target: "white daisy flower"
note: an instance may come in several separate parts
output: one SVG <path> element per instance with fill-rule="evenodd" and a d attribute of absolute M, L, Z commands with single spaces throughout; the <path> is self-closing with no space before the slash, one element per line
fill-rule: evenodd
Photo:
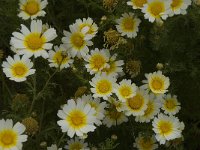
<path fill-rule="evenodd" d="M 22 25 L 21 26 L 21 34 L 20 32 L 16 32 L 12 33 L 13 37 L 11 37 L 11 39 L 10 43 L 16 50 L 19 55 L 27 55 L 28 57 L 35 56 L 35 58 L 41 56 L 44 58 L 48 58 L 49 55 L 48 54 L 46 50 L 50 50 L 54 44 L 48 43 L 57 37 L 56 30 L 53 28 L 48 29 L 48 30 L 43 33 L 42 32 L 42 21 L 40 20 L 33 20 L 32 19 L 30 29 L 31 27 L 31 32 L 26 26 Z"/>
<path fill-rule="evenodd" d="M 161 104 L 161 100 L 157 98 L 154 94 L 151 93 L 149 96 L 149 100 L 147 104 L 147 108 L 144 113 L 144 115 L 140 116 L 136 116 L 135 120 L 137 121 L 135 122 L 145 122 L 147 123 L 151 121 L 160 111 Z"/>
<path fill-rule="evenodd" d="M 65 47 L 70 50 L 70 52 L 72 56 L 73 57 L 77 56 L 79 58 L 84 58 L 89 51 L 89 50 L 88 46 L 92 46 L 93 44 L 92 40 L 91 42 L 92 36 L 88 34 L 86 36 L 86 34 L 88 31 L 89 30 L 88 27 L 84 27 L 80 32 L 79 30 L 79 26 L 78 28 L 77 24 L 74 24 L 69 26 L 70 30 L 70 32 L 66 31 L 63 32 L 65 36 L 65 37 L 62 38 L 62 42 L 63 42 Z"/>
<path fill-rule="evenodd" d="M 143 90 L 138 88 L 136 92 L 136 95 L 130 98 L 128 98 L 124 104 L 125 115 L 126 114 L 128 116 L 132 115 L 135 116 L 139 116 L 144 115 L 146 108 L 147 110 L 148 99 L 149 101 L 148 94 L 147 95 L 146 91 Z"/>
<path fill-rule="evenodd" d="M 25 81 L 28 76 L 34 74 L 36 70 L 31 68 L 33 67 L 33 64 L 30 59 L 25 56 L 25 54 L 21 59 L 19 55 L 14 55 L 14 58 L 10 57 L 9 55 L 6 62 L 5 60 L 2 64 L 4 74 L 5 72 L 6 77 L 7 77 L 11 80 L 13 80 L 17 82 L 20 82 Z"/>
<path fill-rule="evenodd" d="M 140 134 L 139 135 L 135 140 L 134 147 L 135 147 L 139 150 L 154 150 L 158 148 L 158 143 L 157 145 L 156 140 L 154 136 L 148 136 Z"/>
<path fill-rule="evenodd" d="M 135 83 L 132 83 L 131 80 L 123 79 L 119 84 L 118 86 L 118 83 L 116 89 L 114 89 L 114 91 L 120 101 L 125 102 L 126 102 L 127 99 L 132 97 L 136 95 L 137 85 L 136 87 Z"/>
<path fill-rule="evenodd" d="M 107 66 L 108 66 L 108 62 L 110 57 L 110 54 L 108 50 L 106 49 L 99 50 L 98 48 L 95 48 L 95 50 L 91 50 L 90 55 L 86 55 L 86 57 L 84 58 L 86 62 L 87 62 L 89 63 L 85 65 L 87 69 L 88 73 L 89 71 L 91 75 L 92 74 L 98 73 L 104 68 Z"/>
<path fill-rule="evenodd" d="M 132 6 L 133 9 L 142 9 L 143 5 L 147 3 L 147 0 L 131 0 L 127 2 L 127 6 L 128 5 Z"/>
<path fill-rule="evenodd" d="M 177 99 L 177 96 L 175 95 L 172 96 L 171 94 L 167 94 L 164 98 L 163 100 L 162 111 L 163 109 L 165 114 L 174 115 L 178 113 L 180 109 L 181 109 L 180 104 Z"/>
<path fill-rule="evenodd" d="M 158 21 L 159 23 L 162 19 L 165 20 L 166 20 L 171 11 L 171 6 L 172 0 L 147 0 L 147 2 L 142 9 L 142 11 L 145 15 L 144 14 L 145 19 L 147 19 L 151 22 Z"/>
<path fill-rule="evenodd" d="M 96 74 L 95 77 L 92 78 L 92 81 L 89 82 L 92 87 L 91 90 L 92 94 L 93 92 L 93 97 L 96 98 L 101 97 L 105 100 L 109 100 L 107 99 L 113 94 L 114 90 L 114 89 L 116 86 L 116 81 L 117 79 L 112 76 L 108 75 L 107 75 L 104 73 L 100 74 Z"/>
<path fill-rule="evenodd" d="M 102 68 L 102 72 L 104 72 L 108 75 L 112 75 L 113 76 L 118 77 L 118 76 L 123 74 L 123 68 L 122 66 L 124 65 L 124 61 L 122 60 L 116 60 L 117 54 L 114 54 L 109 60 L 108 64 L 103 70 Z"/>
<path fill-rule="evenodd" d="M 104 117 L 103 124 L 105 125 L 109 128 L 112 126 L 116 126 L 122 124 L 123 122 L 127 122 L 128 120 L 128 119 L 123 112 L 118 112 L 116 108 L 114 107 L 113 107 L 108 110 L 106 110 L 105 115 L 105 119 Z"/>
<path fill-rule="evenodd" d="M 169 84 L 170 86 L 170 81 L 168 77 L 164 76 L 161 71 L 157 71 L 157 72 L 146 74 L 145 73 L 145 77 L 148 79 L 146 80 L 141 81 L 145 84 L 141 87 L 144 89 L 150 90 L 155 94 L 163 94 L 167 92 L 168 90 Z"/>
<path fill-rule="evenodd" d="M 79 19 L 76 20 L 75 24 L 77 24 L 79 28 L 80 33 L 81 32 L 83 28 L 87 27 L 88 29 L 89 30 L 85 33 L 91 35 L 92 37 L 96 37 L 94 36 L 96 35 L 98 31 L 98 27 L 96 23 L 93 23 L 95 22 L 91 19 L 93 18 L 88 17 L 90 18 L 85 19 L 87 18 L 83 18 L 83 20 Z"/>
<path fill-rule="evenodd" d="M 61 127 L 62 131 L 63 132 L 67 132 L 68 136 L 72 138 L 75 134 L 78 136 L 83 136 L 83 135 L 88 133 L 89 132 L 93 132 L 96 128 L 94 125 L 95 121 L 96 123 L 96 116 L 95 118 L 96 111 L 89 105 L 91 104 L 84 104 L 84 103 L 81 99 L 77 99 L 76 103 L 75 100 L 72 99 L 67 101 L 69 102 L 63 106 L 62 110 L 59 110 L 57 116 L 62 119 L 57 122 L 57 124 Z"/>
<path fill-rule="evenodd" d="M 84 140 L 80 139 L 77 137 L 74 138 L 76 139 L 71 139 L 67 141 L 67 144 L 64 148 L 68 150 L 89 150 L 88 145 L 88 143 L 85 143 Z"/>
<path fill-rule="evenodd" d="M 94 108 L 96 112 L 95 115 L 96 119 L 97 119 L 95 123 L 98 127 L 99 126 L 102 124 L 102 121 L 105 115 L 104 116 L 105 110 L 105 109 L 107 106 L 106 102 L 100 102 L 100 99 L 98 98 L 95 99 L 91 96 L 93 95 L 83 95 L 81 98 L 83 102 L 84 100 L 85 104 L 90 104 L 92 108 Z"/>
<path fill-rule="evenodd" d="M 180 138 L 182 135 L 182 130 L 184 129 L 184 125 L 182 121 L 181 123 L 176 117 L 172 116 L 168 116 L 163 114 L 159 114 L 158 117 L 155 118 L 152 123 L 153 127 L 153 131 L 155 132 L 156 136 L 155 136 L 158 142 L 159 140 L 160 144 L 165 144 L 166 142 L 167 141 L 172 140 L 178 138 Z"/>
<path fill-rule="evenodd" d="M 10 119 L 6 119 L 8 120 L 1 119 L 0 122 L 0 149 L 3 150 L 22 150 L 23 144 L 23 143 L 27 141 L 27 137 L 29 136 L 22 134 L 24 133 L 26 128 L 25 127 L 24 125 L 18 122 L 14 125 L 13 126 L 13 121 Z"/>
<path fill-rule="evenodd" d="M 41 16 L 45 16 L 46 12 L 43 10 L 47 5 L 48 4 L 47 0 L 20 0 L 19 5 L 20 9 L 20 13 L 17 15 L 21 18 L 25 20 L 30 19 L 28 18 L 34 19 Z"/>
<path fill-rule="evenodd" d="M 53 144 L 49 147 L 47 147 L 47 150 L 62 150 L 62 148 L 58 148 L 56 144 Z"/>
<path fill-rule="evenodd" d="M 116 110 L 119 112 L 125 111 L 124 110 L 124 102 L 122 102 L 113 97 L 109 97 L 108 102 L 114 106 L 115 106 Z"/>
<path fill-rule="evenodd" d="M 49 53 L 49 57 L 48 61 L 50 62 L 49 66 L 51 67 L 55 67 L 58 68 L 58 67 L 62 70 L 63 68 L 67 68 L 71 66 L 70 65 L 73 63 L 73 59 L 71 59 L 71 56 L 63 46 L 61 45 L 62 46 L 57 47 L 59 46 L 54 46 L 55 52 L 54 50 L 50 50 Z"/>
<path fill-rule="evenodd" d="M 189 6 L 191 5 L 192 1 L 190 0 L 172 0 L 171 6 L 171 10 L 172 10 L 170 14 L 168 15 L 170 16 L 177 15 L 178 14 L 182 14 L 184 15 L 188 12 L 186 11 Z"/>
<path fill-rule="evenodd" d="M 132 13 L 124 13 L 121 18 L 116 20 L 116 23 L 119 25 L 116 25 L 116 27 L 119 33 L 121 33 L 122 36 L 126 36 L 125 35 L 129 38 L 133 38 L 137 36 L 137 32 L 139 31 L 139 25 L 141 22 L 142 21 L 138 18 Z"/>

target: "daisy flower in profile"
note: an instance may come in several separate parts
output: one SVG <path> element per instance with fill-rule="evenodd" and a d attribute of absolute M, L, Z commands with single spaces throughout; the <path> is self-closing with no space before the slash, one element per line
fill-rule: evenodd
<path fill-rule="evenodd" d="M 166 142 L 167 141 L 172 140 L 178 138 L 180 138 L 182 135 L 182 130 L 184 129 L 184 125 L 183 123 L 179 121 L 179 119 L 173 116 L 168 116 L 163 114 L 159 114 L 158 117 L 155 118 L 152 123 L 153 127 L 153 131 L 155 132 L 156 136 L 155 136 L 158 142 L 159 140 L 160 144 L 165 144 Z"/>
<path fill-rule="evenodd" d="M 48 58 L 49 55 L 48 54 L 46 50 L 50 50 L 54 44 L 48 43 L 57 37 L 56 31 L 54 28 L 50 28 L 43 33 L 42 32 L 42 21 L 40 20 L 32 20 L 31 23 L 31 27 L 30 25 L 31 30 L 29 32 L 29 30 L 26 26 L 22 25 L 21 26 L 21 34 L 20 32 L 16 32 L 12 33 L 13 37 L 11 37 L 11 39 L 10 43 L 16 50 L 18 54 L 23 55 L 27 55 L 28 57 L 35 56 L 35 58 L 41 56 L 44 58 Z"/>
<path fill-rule="evenodd" d="M 116 126 L 122 124 L 123 122 L 127 122 L 128 120 L 128 119 L 123 112 L 118 112 L 116 108 L 115 107 L 111 107 L 111 109 L 110 107 L 108 111 L 107 109 L 105 113 L 105 119 L 104 117 L 103 124 L 105 125 L 109 128 L 112 126 Z"/>
<path fill-rule="evenodd" d="M 124 110 L 124 104 L 123 106 L 124 103 L 113 97 L 109 97 L 108 101 L 111 105 L 115 106 L 116 110 L 119 112 L 125 111 Z"/>
<path fill-rule="evenodd" d="M 28 18 L 34 19 L 41 16 L 45 16 L 46 12 L 43 10 L 47 5 L 48 4 L 47 0 L 20 0 L 19 5 L 20 9 L 20 13 L 17 15 L 21 18 L 25 20 L 30 19 Z"/>
<path fill-rule="evenodd" d="M 117 55 L 115 53 L 110 59 L 107 66 L 101 71 L 104 72 L 108 75 L 111 75 L 116 77 L 121 74 L 123 74 L 123 68 L 122 66 L 124 65 L 124 61 L 122 60 L 116 60 Z"/>
<path fill-rule="evenodd" d="M 77 23 L 80 33 L 82 29 L 86 27 L 88 28 L 88 31 L 85 33 L 91 35 L 93 37 L 97 34 L 98 30 L 98 27 L 96 23 L 93 23 L 95 22 L 91 19 L 93 18 L 88 17 L 90 18 L 85 19 L 87 18 L 83 18 L 81 21 L 81 19 L 77 19 L 75 23 L 76 25 Z"/>
<path fill-rule="evenodd" d="M 161 71 L 157 71 L 157 72 L 146 74 L 145 73 L 145 77 L 148 79 L 146 80 L 141 81 L 145 84 L 141 87 L 144 89 L 150 90 L 155 94 L 163 94 L 167 92 L 169 90 L 167 90 L 170 84 L 170 82 L 169 78 L 163 75 Z"/>
<path fill-rule="evenodd" d="M 88 46 L 92 46 L 93 44 L 92 40 L 91 42 L 92 36 L 88 34 L 86 36 L 86 34 L 88 31 L 89 30 L 88 27 L 84 27 L 80 32 L 79 30 L 79 26 L 78 28 L 77 24 L 74 24 L 69 26 L 70 30 L 70 32 L 66 31 L 63 32 L 65 37 L 62 38 L 62 42 L 63 42 L 65 47 L 70 50 L 71 56 L 74 58 L 76 55 L 79 58 L 85 57 L 89 50 Z"/>
<path fill-rule="evenodd" d="M 147 3 L 147 0 L 131 0 L 127 2 L 127 6 L 128 5 L 132 6 L 133 9 L 142 9 L 143 5 Z"/>
<path fill-rule="evenodd" d="M 147 0 L 147 2 L 142 9 L 142 11 L 145 15 L 144 14 L 145 19 L 147 19 L 151 22 L 158 21 L 159 23 L 162 19 L 165 20 L 166 20 L 168 16 L 171 11 L 171 6 L 172 0 Z"/>
<path fill-rule="evenodd" d="M 68 150 L 89 150 L 88 145 L 88 143 L 85 143 L 83 139 L 79 139 L 78 137 L 75 137 L 75 139 L 71 139 L 67 141 L 67 144 L 64 148 Z"/>
<path fill-rule="evenodd" d="M 13 126 L 13 121 L 10 119 L 6 119 L 8 120 L 1 119 L 0 122 L 0 149 L 3 150 L 22 150 L 23 145 L 22 143 L 27 141 L 27 137 L 29 136 L 22 134 L 24 133 L 26 128 L 25 127 L 24 125 L 18 122 Z"/>
<path fill-rule="evenodd" d="M 132 97 L 136 95 L 137 85 L 136 87 L 135 83 L 132 83 L 131 80 L 123 79 L 119 84 L 118 86 L 118 83 L 116 89 L 114 89 L 115 93 L 120 101 L 125 102 L 126 102 L 127 99 Z"/>
<path fill-rule="evenodd" d="M 104 73 L 100 74 L 96 74 L 95 77 L 92 78 L 92 81 L 89 82 L 92 87 L 91 90 L 92 94 L 93 92 L 93 97 L 96 98 L 101 97 L 105 100 L 109 100 L 107 99 L 113 94 L 114 90 L 114 89 L 116 86 L 116 81 L 117 79 L 112 76 L 108 75 L 107 75 Z"/>
<path fill-rule="evenodd" d="M 104 68 L 107 66 L 108 66 L 108 62 L 110 57 L 110 54 L 108 50 L 106 49 L 99 50 L 98 48 L 95 48 L 95 50 L 91 50 L 90 55 L 89 54 L 84 58 L 87 63 L 88 61 L 88 64 L 86 64 L 87 71 L 91 73 L 89 74 L 94 74 L 99 72 Z"/>
<path fill-rule="evenodd" d="M 154 136 L 148 136 L 140 134 L 139 135 L 135 140 L 134 147 L 135 147 L 139 150 L 154 150 L 158 148 L 158 143 L 157 145 L 156 140 Z"/>
<path fill-rule="evenodd" d="M 171 7 L 172 10 L 170 14 L 169 15 L 171 16 L 179 14 L 182 14 L 184 15 L 188 12 L 186 11 L 189 6 L 191 5 L 192 1 L 190 0 L 172 0 Z"/>
<path fill-rule="evenodd" d="M 47 147 L 47 150 L 62 150 L 62 148 L 58 148 L 56 144 L 53 144 L 49 147 Z"/>
<path fill-rule="evenodd" d="M 144 115 L 145 111 L 147 108 L 148 101 L 149 97 L 148 99 L 148 93 L 147 95 L 146 91 L 143 90 L 138 88 L 136 92 L 136 95 L 130 98 L 128 98 L 124 104 L 125 114 L 128 116 L 132 115 L 135 116 L 139 116 Z"/>
<path fill-rule="evenodd" d="M 147 108 L 144 113 L 144 115 L 138 116 L 137 115 L 135 119 L 136 121 L 137 122 L 145 122 L 147 123 L 151 121 L 160 111 L 161 104 L 161 100 L 157 98 L 154 94 L 151 93 L 149 96 L 149 100 L 147 104 Z"/>
<path fill-rule="evenodd" d="M 101 102 L 99 98 L 95 98 L 95 99 L 91 96 L 93 95 L 84 95 L 81 97 L 82 101 L 83 101 L 87 104 L 90 104 L 92 108 L 94 108 L 96 112 L 95 115 L 96 119 L 97 119 L 95 123 L 98 127 L 100 125 L 102 124 L 101 120 L 102 121 L 105 115 L 104 116 L 105 110 L 105 109 L 107 106 L 106 102 Z"/>
<path fill-rule="evenodd" d="M 11 80 L 13 80 L 17 82 L 20 82 L 25 81 L 28 76 L 31 75 L 35 73 L 35 69 L 33 69 L 32 70 L 33 64 L 29 58 L 25 55 L 20 58 L 20 56 L 16 54 L 16 56 L 15 54 L 13 59 L 10 55 L 6 60 L 8 61 L 4 61 L 2 64 L 4 74 L 5 72 L 6 77 L 7 77 Z"/>
<path fill-rule="evenodd" d="M 96 121 L 95 113 L 96 114 L 95 110 L 89 105 L 91 104 L 85 104 L 81 99 L 77 99 L 77 101 L 76 101 L 72 99 L 67 101 L 69 102 L 63 106 L 62 110 L 59 110 L 57 116 L 62 120 L 57 121 L 57 124 L 61 127 L 62 131 L 63 132 L 67 132 L 68 136 L 72 138 L 75 134 L 78 136 L 84 136 L 82 135 L 89 133 L 87 132 L 92 132 L 97 128 L 93 125 Z"/>
<path fill-rule="evenodd" d="M 121 33 L 122 36 L 126 36 L 125 35 L 129 38 L 133 38 L 137 36 L 137 32 L 139 31 L 139 25 L 141 22 L 141 20 L 135 16 L 134 15 L 133 13 L 124 13 L 121 18 L 116 20 L 116 23 L 119 25 L 116 25 L 116 27 L 119 33 Z"/>
<path fill-rule="evenodd" d="M 50 50 L 49 53 L 49 57 L 48 61 L 50 62 L 49 66 L 51 67 L 55 67 L 58 68 L 58 67 L 62 70 L 63 68 L 67 68 L 71 66 L 70 65 L 73 63 L 73 59 L 71 59 L 71 56 L 63 46 L 61 45 L 62 46 L 57 47 L 59 46 L 54 46 L 55 52 L 54 50 Z"/>
<path fill-rule="evenodd" d="M 178 113 L 180 109 L 181 109 L 180 104 L 177 99 L 177 96 L 176 95 L 172 96 L 171 94 L 167 94 L 164 98 L 163 100 L 162 111 L 163 109 L 165 114 L 174 115 Z"/>

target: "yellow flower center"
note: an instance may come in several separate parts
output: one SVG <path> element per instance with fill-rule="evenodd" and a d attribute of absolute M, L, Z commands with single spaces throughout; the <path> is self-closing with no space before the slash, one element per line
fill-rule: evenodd
<path fill-rule="evenodd" d="M 112 84 L 107 80 L 101 80 L 97 85 L 97 89 L 98 91 L 97 92 L 101 94 L 106 94 L 111 92 L 112 90 Z"/>
<path fill-rule="evenodd" d="M 14 146 L 16 146 L 17 142 L 17 135 L 14 131 L 10 130 L 4 130 L 0 132 L 0 147 L 4 148 L 2 149 L 6 148 L 10 148 Z"/>
<path fill-rule="evenodd" d="M 176 104 L 174 100 L 172 99 L 167 99 L 165 102 L 165 106 L 169 109 L 174 109 L 176 106 Z"/>
<path fill-rule="evenodd" d="M 118 120 L 120 118 L 121 114 L 121 112 L 119 112 L 116 110 L 111 110 L 113 111 L 109 111 L 109 114 L 110 118 L 115 119 L 113 120 Z"/>
<path fill-rule="evenodd" d="M 151 14 L 155 17 L 160 17 L 160 14 L 164 12 L 165 11 L 165 7 L 164 2 L 154 1 L 156 2 L 154 2 L 150 4 L 149 3 L 149 8 L 148 9 Z"/>
<path fill-rule="evenodd" d="M 137 95 L 131 98 L 130 98 L 127 100 L 129 105 L 132 109 L 137 110 L 141 108 L 143 106 L 144 100 L 142 96 L 143 95 L 138 94 Z"/>
<path fill-rule="evenodd" d="M 132 17 L 127 17 L 129 18 L 124 18 L 123 23 L 122 21 L 122 25 L 124 29 L 124 30 L 129 31 L 133 31 L 134 30 L 135 22 Z"/>
<path fill-rule="evenodd" d="M 104 56 L 99 54 L 96 54 L 92 56 L 90 60 L 91 67 L 96 70 L 100 70 L 103 66 L 104 68 L 105 63 L 106 65 L 106 60 Z"/>
<path fill-rule="evenodd" d="M 109 66 L 110 64 L 110 66 L 106 68 L 103 69 L 102 72 L 106 72 L 107 74 L 108 75 L 115 72 L 117 67 L 115 62 L 110 62 Z"/>
<path fill-rule="evenodd" d="M 149 115 L 153 112 L 154 108 L 154 107 L 153 103 L 149 101 L 147 105 L 148 106 L 146 110 L 145 109 L 145 113 L 144 116 L 148 116 Z"/>
<path fill-rule="evenodd" d="M 142 8 L 144 4 L 148 3 L 147 2 L 147 0 L 132 0 L 132 3 L 139 8 Z"/>
<path fill-rule="evenodd" d="M 24 64 L 20 62 L 18 63 L 17 63 L 13 65 L 11 71 L 12 69 L 12 72 L 13 76 L 22 77 L 23 77 L 27 74 L 28 70 L 27 66 Z"/>
<path fill-rule="evenodd" d="M 153 141 L 148 137 L 143 137 L 140 142 L 140 145 L 143 149 L 148 150 L 152 149 L 153 143 Z"/>
<path fill-rule="evenodd" d="M 153 78 L 151 82 L 151 86 L 153 89 L 154 90 L 162 90 L 164 86 L 164 83 L 162 79 L 160 78 L 156 78 L 158 77 L 154 78 Z"/>
<path fill-rule="evenodd" d="M 119 90 L 120 94 L 125 98 L 129 97 L 132 93 L 132 91 L 130 87 L 128 86 L 122 86 Z"/>
<path fill-rule="evenodd" d="M 54 56 L 53 59 L 55 63 L 59 65 L 64 64 L 68 61 L 68 57 L 63 55 L 62 52 L 63 51 L 57 51 Z"/>
<path fill-rule="evenodd" d="M 161 134 L 167 134 L 171 133 L 172 129 L 172 123 L 171 123 L 167 121 L 161 121 L 158 125 L 158 126 L 160 130 Z"/>
<path fill-rule="evenodd" d="M 176 9 L 180 7 L 182 5 L 183 1 L 184 0 L 173 0 L 171 5 L 172 9 Z"/>
<path fill-rule="evenodd" d="M 75 33 L 73 34 L 72 34 L 71 38 L 71 42 L 75 48 L 76 47 L 77 49 L 81 49 L 85 44 L 84 37 L 81 33 Z"/>
<path fill-rule="evenodd" d="M 69 147 L 69 150 L 79 150 L 83 149 L 83 145 L 81 143 L 77 142 L 74 142 L 76 143 L 72 143 Z"/>
<path fill-rule="evenodd" d="M 34 15 L 38 13 L 40 9 L 39 10 L 39 5 L 35 0 L 32 0 L 28 1 L 24 7 L 26 8 L 24 9 L 26 13 L 28 13 L 30 15 Z"/>
<path fill-rule="evenodd" d="M 42 49 L 43 46 L 46 40 L 45 37 L 41 36 L 40 33 L 32 33 L 28 35 L 25 39 L 25 44 L 28 49 L 32 51 L 36 51 Z"/>
<path fill-rule="evenodd" d="M 85 124 L 86 126 L 87 119 L 85 114 L 81 111 L 77 110 L 73 110 L 69 115 L 68 117 L 67 115 L 66 121 L 68 121 L 73 128 L 79 128 L 84 126 Z"/>

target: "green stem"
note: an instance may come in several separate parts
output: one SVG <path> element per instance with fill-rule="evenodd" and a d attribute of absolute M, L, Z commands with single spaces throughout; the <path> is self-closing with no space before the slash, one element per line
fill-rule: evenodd
<path fill-rule="evenodd" d="M 62 141 L 66 134 L 67 133 L 63 133 L 63 134 L 60 139 L 58 143 L 58 148 L 59 148 Z"/>

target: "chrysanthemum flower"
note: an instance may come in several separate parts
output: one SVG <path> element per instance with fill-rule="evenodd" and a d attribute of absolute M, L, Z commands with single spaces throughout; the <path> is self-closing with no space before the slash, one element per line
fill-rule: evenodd
<path fill-rule="evenodd" d="M 115 109 L 117 108 L 111 108 L 108 110 L 106 110 L 105 115 L 105 119 L 104 117 L 103 124 L 105 125 L 109 128 L 112 126 L 116 126 L 122 124 L 123 122 L 127 122 L 128 120 L 128 119 L 123 112 L 119 112 Z"/>
<path fill-rule="evenodd" d="M 62 150 L 62 148 L 58 148 L 56 144 L 53 144 L 49 147 L 47 147 L 47 150 Z"/>
<path fill-rule="evenodd" d="M 95 123 L 98 127 L 100 125 L 102 124 L 101 120 L 102 121 L 105 115 L 104 116 L 105 110 L 105 109 L 107 106 L 106 102 L 100 102 L 100 99 L 96 98 L 95 99 L 91 96 L 93 95 L 83 95 L 81 98 L 83 102 L 84 100 L 85 104 L 90 104 L 92 108 L 94 108 L 96 112 L 95 115 L 96 119 L 97 119 Z"/>
<path fill-rule="evenodd" d="M 163 75 L 161 71 L 157 71 L 157 72 L 146 74 L 145 73 L 145 78 L 146 76 L 147 80 L 145 80 L 142 82 L 146 84 L 141 87 L 144 89 L 150 90 L 155 94 L 163 94 L 167 92 L 169 90 L 167 90 L 170 84 L 170 82 L 169 78 Z"/>
<path fill-rule="evenodd" d="M 189 5 L 191 5 L 191 0 L 172 0 L 171 7 L 172 10 L 170 14 L 169 15 L 171 16 L 179 14 L 183 14 L 183 15 L 187 13 L 187 11 L 186 11 Z"/>
<path fill-rule="evenodd" d="M 79 19 L 76 20 L 75 24 L 77 24 L 80 32 L 81 32 L 83 28 L 87 27 L 88 29 L 88 31 L 84 34 L 88 34 L 92 36 L 93 38 L 95 36 L 98 31 L 98 27 L 96 23 L 93 22 L 92 18 L 88 17 L 90 18 L 85 19 L 87 18 L 83 18 L 83 20 Z"/>
<path fill-rule="evenodd" d="M 182 130 L 184 129 L 184 124 L 178 120 L 179 119 L 173 116 L 168 116 L 163 114 L 159 114 L 158 117 L 155 118 L 152 123 L 153 127 L 153 131 L 155 132 L 156 136 L 155 136 L 158 142 L 159 140 L 160 144 L 164 144 L 167 142 L 165 141 L 176 139 L 181 137 Z"/>
<path fill-rule="evenodd" d="M 77 137 L 74 138 L 76 139 L 72 139 L 67 141 L 67 146 L 66 144 L 65 149 L 70 150 L 89 150 L 88 145 L 88 143 L 85 143 L 84 140 L 80 139 Z"/>
<path fill-rule="evenodd" d="M 90 80 L 90 85 L 92 86 L 91 91 L 93 93 L 93 97 L 96 98 L 101 97 L 105 100 L 108 100 L 108 97 L 110 97 L 114 91 L 114 89 L 116 86 L 116 78 L 113 78 L 115 77 L 109 75 L 109 76 L 104 73 L 100 74 L 96 74 L 94 78 L 93 77 L 91 82 Z"/>
<path fill-rule="evenodd" d="M 143 5 L 147 3 L 147 0 L 131 0 L 127 2 L 127 6 L 128 5 L 132 6 L 133 9 L 142 9 Z"/>
<path fill-rule="evenodd" d="M 86 64 L 87 71 L 91 73 L 89 74 L 93 74 L 98 73 L 104 68 L 107 66 L 108 66 L 108 62 L 110 57 L 110 54 L 108 50 L 106 49 L 99 50 L 98 48 L 95 48 L 95 50 L 91 50 L 90 55 L 86 55 L 86 57 L 84 58 L 86 62 L 87 60 L 88 64 Z"/>
<path fill-rule="evenodd" d="M 122 36 L 126 36 L 125 35 L 129 38 L 133 38 L 137 36 L 137 32 L 139 31 L 139 25 L 141 22 L 140 18 L 139 20 L 133 13 L 126 14 L 128 13 L 124 13 L 121 18 L 116 20 L 116 21 L 118 25 L 116 25 L 116 27 L 118 31 L 119 32 L 120 32 Z"/>
<path fill-rule="evenodd" d="M 96 116 L 95 118 L 96 111 L 89 105 L 91 104 L 85 104 L 81 99 L 77 99 L 76 103 L 75 100 L 72 99 L 67 101 L 69 102 L 63 106 L 62 110 L 59 110 L 57 116 L 62 119 L 57 122 L 60 127 L 61 127 L 62 131 L 63 132 L 67 132 L 68 136 L 69 136 L 72 138 L 75 134 L 78 136 L 82 136 L 87 133 L 92 131 L 92 133 L 95 129 L 94 123 L 96 122 Z"/>
<path fill-rule="evenodd" d="M 124 65 L 124 61 L 122 60 L 116 60 L 117 55 L 115 53 L 110 59 L 107 66 L 101 71 L 104 72 L 108 75 L 111 75 L 116 77 L 121 74 L 123 73 L 123 68 L 122 66 Z"/>
<path fill-rule="evenodd" d="M 171 94 L 167 94 L 164 98 L 163 100 L 162 111 L 163 109 L 165 114 L 174 115 L 178 113 L 180 109 L 181 109 L 180 104 L 177 99 L 177 96 L 176 95 L 172 96 Z"/>
<path fill-rule="evenodd" d="M 132 97 L 136 95 L 137 85 L 136 87 L 135 83 L 132 83 L 131 80 L 129 80 L 123 79 L 119 84 L 119 86 L 118 84 L 115 90 L 114 88 L 115 93 L 120 101 L 125 102 L 126 102 L 127 99 Z"/>
<path fill-rule="evenodd" d="M 154 150 L 158 148 L 158 143 L 157 145 L 156 140 L 154 136 L 148 136 L 140 134 L 139 135 L 135 140 L 134 147 L 135 147 L 139 150 Z"/>
<path fill-rule="evenodd" d="M 46 50 L 50 50 L 54 44 L 48 43 L 49 42 L 56 38 L 57 36 L 56 32 L 54 28 L 51 28 L 46 31 L 43 34 L 42 31 L 42 21 L 40 20 L 33 20 L 32 19 L 30 29 L 31 27 L 31 32 L 26 26 L 22 25 L 21 26 L 21 33 L 17 32 L 14 32 L 12 35 L 15 37 L 11 37 L 11 41 L 10 42 L 11 46 L 13 46 L 18 54 L 22 55 L 26 54 L 29 58 L 30 57 L 34 55 L 36 57 L 42 56 L 44 58 L 48 58 L 49 55 L 48 54 Z"/>
<path fill-rule="evenodd" d="M 35 73 L 35 69 L 32 69 L 33 65 L 33 64 L 30 59 L 25 56 L 25 54 L 21 59 L 19 55 L 14 55 L 14 58 L 10 57 L 9 55 L 6 62 L 5 60 L 2 65 L 3 69 L 3 71 L 7 77 L 11 80 L 13 80 L 17 82 L 20 82 L 25 81 L 28 76 L 33 74 Z"/>
<path fill-rule="evenodd" d="M 79 58 L 85 57 L 89 50 L 88 46 L 92 46 L 93 44 L 92 40 L 91 42 L 92 36 L 90 35 L 85 33 L 87 33 L 89 29 L 87 26 L 85 27 L 80 31 L 79 32 L 79 28 L 77 24 L 74 24 L 69 26 L 70 30 L 70 32 L 66 31 L 63 32 L 65 36 L 65 37 L 62 38 L 62 42 L 63 42 L 65 47 L 70 50 L 70 52 L 72 56 L 73 57 L 77 56 Z"/>
<path fill-rule="evenodd" d="M 25 20 L 30 19 L 28 18 L 35 19 L 36 17 L 45 16 L 46 12 L 43 10 L 47 5 L 48 4 L 47 0 L 20 0 L 19 6 L 20 8 L 20 14 L 19 12 L 18 16 Z"/>
<path fill-rule="evenodd" d="M 59 67 L 61 69 L 71 67 L 69 66 L 73 63 L 73 59 L 71 59 L 71 56 L 63 46 L 61 45 L 60 47 L 56 46 L 54 46 L 55 52 L 54 50 L 50 50 L 49 53 L 49 57 L 48 61 L 50 62 L 50 67 L 54 67 L 58 68 Z"/>
<path fill-rule="evenodd" d="M 147 2 L 142 9 L 142 11 L 145 15 L 144 14 L 145 19 L 147 19 L 151 22 L 158 21 L 158 22 L 163 19 L 164 20 L 166 20 L 168 16 L 171 11 L 171 4 L 172 0 L 147 0 Z"/>
<path fill-rule="evenodd" d="M 144 113 L 144 115 L 140 116 L 136 116 L 135 120 L 138 122 L 147 122 L 147 123 L 151 121 L 151 119 L 153 119 L 160 111 L 161 104 L 161 100 L 157 98 L 154 94 L 151 93 L 149 96 L 149 100 L 147 104 L 147 108 Z"/>
<path fill-rule="evenodd" d="M 7 119 L 7 120 L 2 119 L 1 121 L 0 119 L 0 149 L 3 150 L 22 150 L 23 145 L 22 143 L 27 141 L 27 135 L 25 135 L 23 134 L 25 130 L 26 129 L 24 125 L 18 122 L 13 127 L 13 121 L 11 119 Z"/>
<path fill-rule="evenodd" d="M 148 93 L 147 95 L 146 91 L 143 90 L 138 88 L 136 92 L 136 95 L 130 98 L 128 98 L 124 104 L 125 115 L 126 114 L 128 116 L 132 115 L 135 116 L 139 116 L 144 115 L 146 108 L 147 110 L 148 98 Z"/>

